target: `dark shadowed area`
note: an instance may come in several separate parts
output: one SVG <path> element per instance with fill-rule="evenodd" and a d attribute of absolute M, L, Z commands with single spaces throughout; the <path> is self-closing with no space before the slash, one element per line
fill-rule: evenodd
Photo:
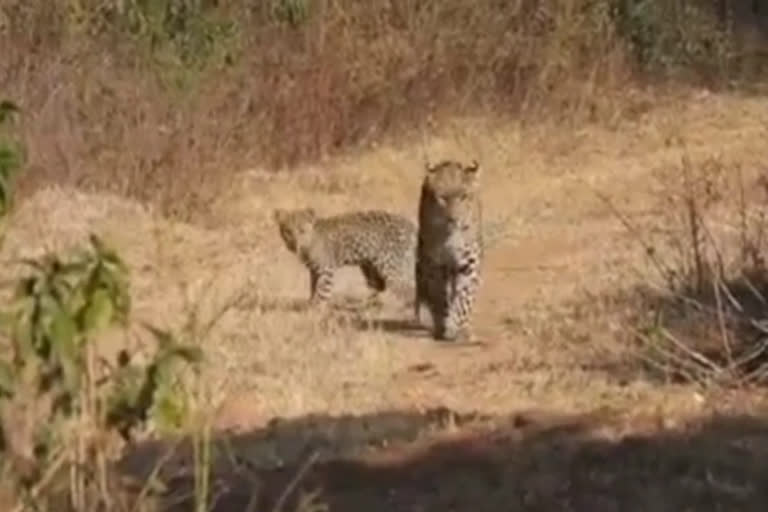
<path fill-rule="evenodd" d="M 658 417 L 632 418 L 608 412 L 569 417 L 531 411 L 501 418 L 462 416 L 445 409 L 423 415 L 396 413 L 336 418 L 324 416 L 279 421 L 264 430 L 245 434 L 229 434 L 216 440 L 223 454 L 212 475 L 219 494 L 214 511 L 245 510 L 250 502 L 255 510 L 270 510 L 280 498 L 290 511 L 301 498 L 315 492 L 334 511 L 398 511 L 425 510 L 486 511 L 511 510 L 542 511 L 556 510 L 597 511 L 764 510 L 768 500 L 768 424 L 764 417 L 714 416 L 671 426 Z M 162 445 L 152 444 L 140 448 L 123 462 L 124 467 L 138 472 L 163 451 Z M 170 480 L 171 501 L 191 491 L 193 481 L 178 476 Z M 227 463 L 224 445 L 237 457 L 238 464 Z M 173 510 L 187 510 L 186 505 L 178 504 Z M 430 439 L 418 440 L 430 431 Z"/>

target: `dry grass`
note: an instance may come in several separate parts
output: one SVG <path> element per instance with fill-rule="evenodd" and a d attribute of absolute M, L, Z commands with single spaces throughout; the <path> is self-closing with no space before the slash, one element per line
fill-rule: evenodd
<path fill-rule="evenodd" d="M 489 252 L 489 266 L 477 321 L 489 348 L 437 349 L 426 339 L 403 333 L 358 329 L 346 314 L 327 320 L 291 309 L 291 302 L 307 297 L 307 278 L 297 261 L 282 247 L 269 215 L 273 207 L 312 204 L 325 214 L 362 206 L 384 207 L 413 217 L 421 170 L 422 147 L 383 148 L 323 166 L 309 166 L 289 175 L 272 175 L 259 171 L 245 172 L 209 211 L 219 228 L 206 229 L 163 219 L 153 211 L 118 198 L 51 187 L 28 198 L 14 216 L 4 252 L 11 256 L 34 254 L 41 247 L 59 248 L 83 238 L 87 231 L 96 229 L 115 241 L 133 267 L 138 316 L 154 318 L 159 310 L 169 324 L 182 325 L 195 307 L 203 320 L 234 300 L 205 342 L 232 367 L 222 375 L 240 381 L 239 401 L 248 403 L 249 419 L 299 415 L 309 411 L 377 410 L 381 405 L 480 404 L 496 412 L 546 402 L 571 409 L 593 404 L 594 396 L 573 397 L 569 390 L 589 380 L 591 389 L 613 401 L 655 391 L 639 380 L 632 388 L 614 393 L 613 384 L 572 367 L 574 353 L 591 350 L 570 340 L 536 339 L 537 328 L 549 323 L 549 309 L 580 295 L 585 286 L 594 294 L 631 286 L 637 278 L 629 264 L 643 261 L 623 229 L 584 182 L 613 196 L 629 214 L 657 207 L 651 190 L 644 196 L 638 185 L 647 182 L 654 168 L 679 165 L 679 150 L 664 143 L 670 132 L 687 137 L 691 154 L 710 155 L 717 140 L 717 153 L 741 161 L 743 166 L 758 165 L 765 129 L 761 100 L 712 95 L 661 108 L 616 130 L 593 127 L 572 133 L 552 132 L 548 126 L 524 128 L 489 126 L 478 120 L 461 120 L 447 126 L 443 135 L 429 140 L 427 149 L 431 154 L 476 156 L 488 172 L 484 191 L 489 220 L 510 219 L 505 234 Z M 431 377 L 416 375 L 393 386 L 392 375 L 409 375 L 408 368 L 427 361 L 436 367 Z M 344 288 L 354 294 L 361 290 L 356 272 L 350 271 Z M 403 313 L 394 302 L 378 316 L 395 320 Z M 506 393 L 528 379 L 523 393 Z"/>
<path fill-rule="evenodd" d="M 634 270 L 646 260 L 634 239 L 594 193 L 595 188 L 613 198 L 645 230 L 659 221 L 648 214 L 659 210 L 655 180 L 659 172 L 679 169 L 680 147 L 667 143 L 671 134 L 686 138 L 691 157 L 701 162 L 715 153 L 720 162 L 738 162 L 742 169 L 757 170 L 762 164 L 767 122 L 764 99 L 699 93 L 681 96 L 613 129 L 592 126 L 568 133 L 549 126 L 520 127 L 471 119 L 457 119 L 424 145 L 387 147 L 278 175 L 256 170 L 244 172 L 208 211 L 215 229 L 168 220 L 151 208 L 121 198 L 50 186 L 27 198 L 11 218 L 2 258 L 34 255 L 43 248 L 60 249 L 82 240 L 90 230 L 102 233 L 115 244 L 132 267 L 137 316 L 174 327 L 194 325 L 210 359 L 204 381 L 214 400 L 203 407 L 215 411 L 213 428 L 252 431 L 276 417 L 297 419 L 313 413 L 373 415 L 367 424 L 390 428 L 375 415 L 384 410 L 424 411 L 440 405 L 457 411 L 501 415 L 546 404 L 547 408 L 569 414 L 606 407 L 638 415 L 649 414 L 670 425 L 717 410 L 730 400 L 739 400 L 735 410 L 752 407 L 761 394 L 736 395 L 718 390 L 704 391 L 688 383 L 661 384 L 634 372 L 618 371 L 609 363 L 629 360 L 636 354 L 614 305 L 584 299 L 585 290 L 593 297 L 607 297 L 643 282 L 649 275 Z M 324 214 L 371 205 L 414 216 L 424 148 L 431 154 L 476 157 L 486 169 L 483 191 L 489 221 L 508 219 L 490 252 L 476 320 L 483 346 L 437 347 L 425 333 L 398 330 L 397 322 L 408 314 L 393 299 L 381 311 L 336 313 L 328 317 L 294 308 L 308 295 L 307 277 L 294 257 L 283 248 L 271 220 L 272 207 L 311 204 Z M 296 427 L 305 444 L 290 442 L 275 448 L 256 439 L 251 447 L 256 465 L 292 464 L 319 442 L 309 431 Z M 343 272 L 339 292 L 359 296 L 365 293 L 358 272 Z M 343 428 L 321 444 L 333 447 L 352 433 Z"/>
<path fill-rule="evenodd" d="M 274 503 L 299 473 L 299 489 L 320 485 L 331 510 L 384 509 L 419 505 L 424 509 L 497 510 L 501 504 L 528 510 L 612 510 L 631 502 L 636 509 L 764 507 L 764 425 L 756 421 L 701 423 L 714 414 L 757 415 L 764 411 L 761 389 L 703 388 L 689 381 L 660 382 L 639 371 L 634 334 L 639 308 L 623 298 L 651 281 L 638 234 L 659 234 L 679 211 L 667 200 L 684 155 L 701 169 L 713 162 L 720 176 L 739 168 L 748 190 L 766 166 L 767 104 L 763 97 L 677 86 L 640 87 L 610 26 L 596 28 L 574 2 L 490 2 L 474 9 L 454 2 L 427 2 L 414 14 L 401 1 L 324 11 L 299 31 L 269 22 L 262 11 L 237 13 L 255 28 L 240 43 L 238 65 L 201 73 L 184 93 L 167 88 L 157 69 L 108 37 L 101 50 L 49 28 L 66 26 L 55 11 L 20 10 L 26 22 L 21 32 L 1 30 L 0 87 L 24 106 L 30 168 L 0 256 L 5 261 L 80 244 L 92 230 L 114 243 L 131 266 L 136 317 L 186 332 L 208 355 L 192 431 L 215 430 L 213 494 L 224 493 L 223 509 L 245 510 L 255 486 L 263 505 Z M 483 196 L 492 241 L 475 319 L 480 346 L 444 346 L 433 343 L 427 333 L 402 328 L 407 312 L 393 298 L 378 310 L 338 309 L 328 316 L 299 307 L 308 294 L 308 275 L 281 243 L 270 216 L 275 207 L 314 206 L 322 215 L 363 207 L 380 207 L 414 218 L 424 158 L 476 158 L 484 169 Z M 544 408 L 568 416 L 596 410 L 595 418 L 565 421 L 574 428 L 548 434 L 550 419 L 502 421 L 513 411 Z M 191 454 L 165 469 L 177 493 L 188 491 Z M 339 295 L 363 296 L 360 273 L 349 269 L 340 275 Z M 143 475 L 157 463 L 157 450 L 131 452 Z M 609 198 L 639 231 L 629 233 L 595 191 Z M 227 466 L 222 440 L 228 440 L 249 470 Z M 717 206 L 705 214 L 726 228 L 739 220 Z M 315 449 L 323 454 L 306 474 L 298 471 Z M 759 212 L 764 198 L 749 195 L 749 211 Z M 714 184 L 725 195 L 736 193 L 726 178 Z M 390 463 L 368 459 L 370 444 Z M 467 436 L 431 447 L 434 437 Z M 721 245 L 732 239 L 725 228 L 716 234 Z M 132 329 L 123 342 L 140 343 Z"/>
<path fill-rule="evenodd" d="M 192 325 L 209 358 L 204 381 L 214 400 L 202 406 L 214 414 L 214 429 L 254 430 L 276 417 L 295 419 L 314 413 L 372 415 L 371 426 L 382 410 L 420 411 L 442 406 L 461 412 L 478 411 L 492 416 L 542 406 L 567 414 L 603 408 L 657 416 L 664 425 L 716 411 L 736 395 L 717 389 L 706 391 L 688 383 L 658 383 L 625 366 L 637 354 L 628 336 L 630 329 L 614 303 L 584 297 L 609 297 L 647 281 L 649 273 L 635 271 L 647 262 L 640 247 L 594 191 L 611 196 L 642 230 L 650 232 L 665 219 L 653 184 L 679 170 L 680 147 L 667 142 L 672 134 L 687 140 L 687 152 L 695 162 L 716 158 L 725 170 L 737 161 L 743 171 L 760 171 L 768 122 L 764 99 L 691 92 L 659 105 L 635 120 L 625 120 L 616 128 L 589 126 L 568 133 L 546 124 L 524 127 L 464 118 L 444 125 L 443 132 L 421 144 L 383 147 L 331 162 L 298 168 L 294 173 L 276 175 L 258 170 L 242 172 L 236 183 L 209 208 L 212 229 L 169 220 L 150 207 L 117 197 L 50 186 L 27 198 L 11 217 L 2 259 L 34 255 L 44 248 L 58 250 L 83 240 L 89 231 L 98 231 L 114 243 L 131 265 L 137 317 L 172 327 Z M 324 214 L 361 207 L 383 207 L 414 218 L 424 148 L 430 154 L 477 158 L 485 168 L 483 193 L 489 222 L 508 220 L 490 251 L 476 319 L 483 346 L 437 347 L 426 334 L 402 330 L 396 324 L 408 314 L 394 299 L 380 311 L 336 313 L 328 317 L 295 309 L 308 295 L 307 277 L 299 263 L 283 248 L 271 219 L 272 207 L 310 204 Z M 288 456 L 254 441 L 254 458 L 263 465 L 297 461 L 296 443 L 287 442 Z M 352 296 L 365 294 L 358 272 L 343 272 L 339 292 Z M 737 410 L 759 400 L 758 392 L 739 396 Z M 343 429 L 326 442 L 332 445 L 349 434 Z M 306 444 L 316 446 L 308 430 Z"/>
<path fill-rule="evenodd" d="M 627 41 L 617 36 L 609 2 L 527 0 L 503 3 L 488 1 L 470 5 L 457 0 L 419 3 L 384 0 L 364 5 L 347 0 L 312 3 L 311 16 L 296 29 L 274 19 L 268 6 L 278 2 L 229 2 L 204 15 L 216 22 L 235 19 L 239 24 L 231 36 L 211 36 L 213 50 L 193 52 L 188 63 L 159 41 L 153 54 L 141 37 L 133 38 L 105 25 L 98 14 L 84 21 L 73 12 L 118 5 L 110 0 L 64 1 L 44 10 L 16 0 L 2 0 L 0 88 L 27 111 L 24 130 L 30 156 L 23 191 L 50 182 L 112 192 L 161 205 L 164 213 L 203 222 L 211 201 L 231 186 L 236 171 L 256 165 L 275 170 L 345 154 L 349 151 L 426 137 L 448 119 L 468 115 L 528 121 L 552 118 L 561 122 L 613 122 L 644 107 L 626 101 L 622 93 L 637 70 Z M 702 73 L 714 86 L 742 76 L 724 55 L 730 45 L 695 57 L 710 59 L 711 68 Z M 707 22 L 699 32 L 676 30 L 690 21 L 685 11 L 664 14 L 665 31 L 685 34 L 699 47 L 712 37 L 712 12 L 701 12 Z M 738 25 L 731 34 L 734 41 L 748 32 Z M 164 4 L 197 4 L 189 0 L 169 0 Z M 669 53 L 685 46 L 676 40 Z"/>

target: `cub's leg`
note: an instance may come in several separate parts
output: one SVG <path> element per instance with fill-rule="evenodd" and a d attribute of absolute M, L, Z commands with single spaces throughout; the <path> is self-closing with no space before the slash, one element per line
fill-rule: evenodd
<path fill-rule="evenodd" d="M 322 267 L 310 270 L 311 295 L 310 302 L 315 304 L 327 302 L 331 295 L 333 287 L 334 269 L 327 267 Z"/>

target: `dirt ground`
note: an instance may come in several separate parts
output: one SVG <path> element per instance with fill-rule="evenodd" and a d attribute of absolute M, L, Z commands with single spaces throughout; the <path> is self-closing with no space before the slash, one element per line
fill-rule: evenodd
<path fill-rule="evenodd" d="M 46 248 L 59 249 L 84 240 L 88 231 L 98 230 L 120 250 L 132 268 L 136 316 L 178 328 L 187 321 L 209 357 L 204 380 L 211 393 L 203 407 L 216 411 L 218 510 L 246 510 L 253 494 L 261 511 L 274 504 L 287 489 L 287 502 L 294 503 L 303 490 L 320 489 L 318 499 L 334 511 L 543 510 L 764 510 L 768 500 L 768 420 L 764 390 L 706 391 L 688 384 L 656 382 L 635 369 L 630 325 L 623 324 L 618 296 L 642 282 L 647 274 L 642 248 L 596 193 L 604 194 L 640 227 L 658 224 L 657 177 L 679 169 L 682 138 L 693 161 L 715 158 L 727 169 L 736 165 L 752 176 L 768 168 L 768 99 L 688 91 L 659 100 L 642 92 L 628 95 L 637 111 L 610 126 L 500 125 L 477 119 L 459 119 L 436 135 L 403 147 L 381 147 L 293 173 L 275 174 L 260 168 L 244 171 L 213 207 L 207 225 L 186 225 L 165 220 L 148 208 L 119 198 L 51 188 L 24 199 L 12 222 L 2 257 L 30 256 Z M 489 247 L 474 321 L 480 344 L 444 345 L 405 325 L 410 313 L 390 297 L 382 308 L 371 311 L 338 311 L 327 317 L 295 306 L 308 296 L 308 277 L 296 259 L 281 244 L 270 214 L 275 207 L 311 206 L 326 214 L 352 209 L 383 208 L 414 217 L 425 156 L 434 161 L 446 157 L 480 161 Z M 125 468 L 144 473 L 167 444 L 154 441 L 128 456 Z M 338 295 L 363 296 L 366 292 L 356 270 L 340 272 Z M 313 466 L 304 474 L 299 471 L 309 456 Z"/>

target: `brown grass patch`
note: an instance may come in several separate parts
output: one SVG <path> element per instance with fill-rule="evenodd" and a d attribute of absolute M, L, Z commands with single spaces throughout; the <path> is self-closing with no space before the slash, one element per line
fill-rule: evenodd
<path fill-rule="evenodd" d="M 455 116 L 478 116 L 527 122 L 550 118 L 562 123 L 598 122 L 613 125 L 623 117 L 641 114 L 648 106 L 627 100 L 626 90 L 637 70 L 632 44 L 608 2 L 566 1 L 481 2 L 470 6 L 460 1 L 431 1 L 417 5 L 401 1 L 377 1 L 364 6 L 353 1 L 304 2 L 300 0 L 277 0 L 256 5 L 241 1 L 218 6 L 186 0 L 166 1 L 166 23 L 141 29 L 122 24 L 117 1 L 58 2 L 44 9 L 14 0 L 5 0 L 0 38 L 0 88 L 26 111 L 24 133 L 30 156 L 24 191 L 49 182 L 117 193 L 161 205 L 164 213 L 204 220 L 212 201 L 231 188 L 235 172 L 249 168 L 280 169 L 395 142 L 425 139 Z M 703 50 L 678 64 L 686 70 L 703 59 L 711 67 L 701 74 L 722 83 L 741 77 L 739 66 L 726 66 L 728 46 L 707 45 L 718 25 L 712 11 L 695 7 L 706 22 L 687 32 L 677 29 L 689 22 L 689 12 L 647 13 L 631 23 L 672 34 L 682 33 Z M 306 19 L 294 27 L 273 13 L 272 4 L 310 5 Z M 685 41 L 677 41 L 657 51 L 684 53 Z M 751 26 L 746 21 L 727 34 L 733 38 Z"/>

